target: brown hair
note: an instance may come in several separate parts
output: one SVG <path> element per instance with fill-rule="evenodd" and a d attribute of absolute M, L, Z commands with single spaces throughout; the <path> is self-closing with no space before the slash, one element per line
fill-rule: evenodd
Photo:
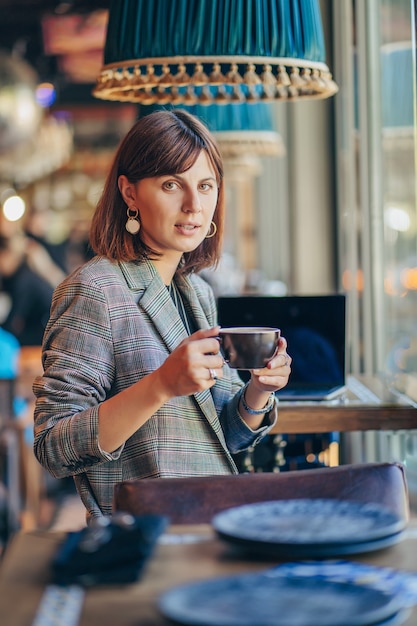
<path fill-rule="evenodd" d="M 127 207 L 119 190 L 118 177 L 124 174 L 133 185 L 144 178 L 173 174 L 183 173 L 193 166 L 201 151 L 205 150 L 215 173 L 219 189 L 218 197 L 213 219 L 217 227 L 217 233 L 211 238 L 207 238 L 193 251 L 184 253 L 180 270 L 185 273 L 195 272 L 208 267 L 216 265 L 219 261 L 224 227 L 224 203 L 223 164 L 216 142 L 208 129 L 199 119 L 185 111 L 177 109 L 172 111 L 162 110 L 151 113 L 139 119 L 134 125 L 120 144 L 105 183 L 104 189 L 93 216 L 90 231 L 90 244 L 95 253 L 119 261 L 137 261 L 154 258 L 158 255 L 141 241 L 140 234 L 133 236 L 126 231 Z"/>

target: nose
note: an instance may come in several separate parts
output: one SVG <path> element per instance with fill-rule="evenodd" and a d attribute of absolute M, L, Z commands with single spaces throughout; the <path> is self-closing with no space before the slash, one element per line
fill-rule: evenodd
<path fill-rule="evenodd" d="M 200 196 L 197 190 L 189 188 L 185 192 L 182 210 L 187 213 L 196 213 L 201 211 L 202 209 L 200 200 Z"/>

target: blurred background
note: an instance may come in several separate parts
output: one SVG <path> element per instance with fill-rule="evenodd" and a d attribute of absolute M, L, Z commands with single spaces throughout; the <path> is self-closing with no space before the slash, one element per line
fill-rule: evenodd
<path fill-rule="evenodd" d="M 227 218 L 223 258 L 218 271 L 207 275 L 217 294 L 258 293 L 275 295 L 345 293 L 348 299 L 347 372 L 383 375 L 386 384 L 417 403 L 417 222 L 415 161 L 416 147 L 416 85 L 415 6 L 412 0 L 319 0 L 327 61 L 340 91 L 331 98 L 282 100 L 266 105 L 253 104 L 246 129 L 215 128 L 226 164 Z M 10 334 L 0 346 L 1 362 L 7 377 L 8 357 L 17 338 L 19 353 L 21 412 L 30 446 L 30 383 L 38 365 L 39 347 L 53 289 L 63 277 L 91 256 L 88 244 L 88 225 L 116 146 L 145 108 L 137 103 L 99 100 L 92 95 L 103 61 L 109 4 L 107 0 L 0 0 L 0 330 Z M 342 436 L 345 461 L 400 460 L 417 455 L 413 433 L 353 433 Z"/>

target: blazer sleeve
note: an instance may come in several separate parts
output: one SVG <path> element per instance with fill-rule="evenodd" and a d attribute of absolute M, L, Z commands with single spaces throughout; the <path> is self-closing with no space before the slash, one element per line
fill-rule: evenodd
<path fill-rule="evenodd" d="M 115 459 L 119 457 L 123 447 L 111 454 L 101 451 L 98 440 L 98 406 L 111 393 L 114 374 L 114 362 L 112 333 L 108 307 L 103 289 L 92 281 L 81 279 L 79 273 L 67 279 L 55 290 L 52 302 L 50 318 L 45 331 L 43 346 L 43 357 L 44 375 L 35 379 L 33 388 L 36 398 L 34 418 L 34 452 L 40 463 L 53 475 L 58 478 L 83 472 L 87 468 L 98 463 Z"/>

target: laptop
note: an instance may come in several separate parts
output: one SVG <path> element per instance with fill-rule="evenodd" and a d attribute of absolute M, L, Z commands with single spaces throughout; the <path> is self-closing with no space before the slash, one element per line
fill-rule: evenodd
<path fill-rule="evenodd" d="M 291 374 L 287 386 L 276 394 L 281 400 L 304 401 L 313 401 L 330 400 L 341 394 L 346 388 L 346 296 L 341 294 L 330 295 L 286 296 L 243 295 L 239 296 L 218 296 L 218 318 L 220 326 L 271 326 L 280 328 L 288 343 L 288 353 L 292 356 Z M 251 376 L 248 372 L 239 371 L 240 376 L 245 382 Z"/>

